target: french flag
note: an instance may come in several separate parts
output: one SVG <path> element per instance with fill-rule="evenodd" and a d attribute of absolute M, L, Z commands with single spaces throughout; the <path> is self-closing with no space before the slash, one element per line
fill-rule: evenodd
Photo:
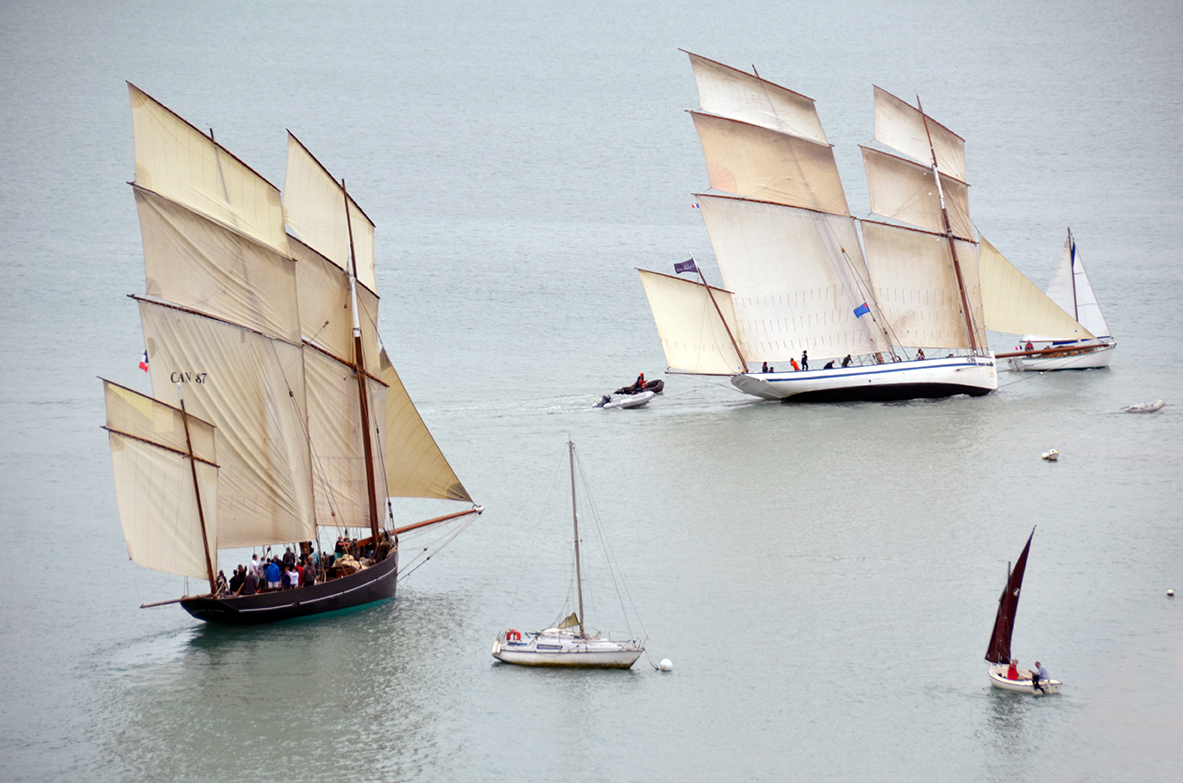
<path fill-rule="evenodd" d="M 142 371 L 147 372 L 149 371 L 149 365 L 148 354 L 145 350 L 139 363 L 139 367 Z"/>

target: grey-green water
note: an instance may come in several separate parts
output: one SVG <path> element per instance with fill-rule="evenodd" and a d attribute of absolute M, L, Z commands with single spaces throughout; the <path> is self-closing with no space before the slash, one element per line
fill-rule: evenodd
<path fill-rule="evenodd" d="M 0 628 L 0 780 L 541 780 L 563 775 L 631 780 L 1174 780 L 1183 761 L 1183 607 L 1164 593 L 1183 588 L 1183 330 L 1179 329 L 1180 157 L 1183 11 L 1170 3 L 965 3 L 625 4 L 344 3 L 52 4 L 0 8 L 0 292 L 0 528 L 9 562 Z M 118 526 L 96 374 L 146 389 L 137 308 L 122 295 L 143 290 L 140 237 L 131 195 L 132 143 L 125 79 L 138 84 L 282 185 L 285 127 L 311 147 L 375 219 L 382 333 L 412 396 L 485 515 L 402 583 L 396 601 L 347 616 L 247 630 L 204 628 L 175 607 L 140 611 L 139 603 L 177 596 L 183 583 L 129 564 Z M 707 183 L 688 109 L 698 106 L 683 48 L 745 68 L 816 98 L 855 212 L 867 211 L 856 145 L 871 139 L 871 83 L 910 97 L 967 139 L 972 207 L 980 231 L 1041 286 L 1070 225 L 1120 347 L 1108 371 L 1001 379 L 990 397 L 881 405 L 782 406 L 745 399 L 724 383 L 669 376 L 664 397 L 636 412 L 591 410 L 599 395 L 665 365 L 634 266 L 668 271 L 691 251 L 718 280 L 692 193 Z M 549 623 L 566 595 L 568 523 L 562 486 L 554 487 L 568 434 L 577 442 L 602 519 L 650 639 L 652 657 L 673 659 L 674 672 L 549 672 L 494 666 L 488 650 L 498 630 Z M 1014 646 L 1024 663 L 1038 656 L 1066 686 L 1061 697 L 1033 700 L 990 691 L 981 659 L 1007 566 L 1037 524 Z M 1121 406 L 1164 397 L 1169 407 L 1149 417 L 1117 413 Z M 404 539 L 404 558 L 443 539 L 444 531 Z M 445 511 L 416 503 L 403 520 Z M 1050 447 L 1064 455 L 1056 465 L 1038 459 Z"/>

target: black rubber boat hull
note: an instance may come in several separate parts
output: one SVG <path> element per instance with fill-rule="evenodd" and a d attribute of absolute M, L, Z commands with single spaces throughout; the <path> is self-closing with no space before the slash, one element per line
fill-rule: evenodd
<path fill-rule="evenodd" d="M 396 591 L 398 554 L 396 550 L 381 562 L 354 574 L 307 587 L 262 593 L 246 596 L 215 598 L 207 596 L 182 599 L 180 603 L 193 617 L 207 622 L 234 625 L 261 624 L 353 608 L 394 597 Z"/>

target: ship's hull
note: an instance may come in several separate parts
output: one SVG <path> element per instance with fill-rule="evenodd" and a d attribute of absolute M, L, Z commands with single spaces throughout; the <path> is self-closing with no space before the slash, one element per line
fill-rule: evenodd
<path fill-rule="evenodd" d="M 544 632 L 539 634 L 527 634 L 525 639 L 507 640 L 504 634 L 495 641 L 492 650 L 492 656 L 505 663 L 530 666 L 582 668 L 630 668 L 645 650 L 641 645 L 632 641 L 619 642 L 603 639 L 582 638 L 563 633 L 553 635 Z"/>
<path fill-rule="evenodd" d="M 1006 679 L 1007 665 L 992 664 L 989 668 L 988 675 L 992 686 L 1004 690 L 1032 695 L 1040 692 L 1035 689 L 1031 680 L 1031 671 L 1023 669 L 1018 669 L 1019 679 L 1015 680 Z M 1052 694 L 1057 694 L 1061 692 L 1062 682 L 1051 679 L 1040 682 L 1043 695 Z"/>
<path fill-rule="evenodd" d="M 397 583 L 398 555 L 397 550 L 390 553 L 383 561 L 353 574 L 310 586 L 244 596 L 215 598 L 208 596 L 185 598 L 180 602 L 183 608 L 196 618 L 209 622 L 234 625 L 259 624 L 354 608 L 394 597 Z"/>
<path fill-rule="evenodd" d="M 793 372 L 751 373 L 732 377 L 732 384 L 746 393 L 766 399 L 799 402 L 884 401 L 945 397 L 963 394 L 979 397 L 997 389 L 997 374 L 993 356 L 962 356 Z"/>
<path fill-rule="evenodd" d="M 1017 356 L 1007 359 L 1010 370 L 1017 371 L 1034 371 L 1039 372 L 1059 370 L 1077 370 L 1103 368 L 1109 366 L 1116 344 L 1116 342 L 1097 345 L 1065 346 L 1063 353 L 1044 354 L 1035 356 Z"/>

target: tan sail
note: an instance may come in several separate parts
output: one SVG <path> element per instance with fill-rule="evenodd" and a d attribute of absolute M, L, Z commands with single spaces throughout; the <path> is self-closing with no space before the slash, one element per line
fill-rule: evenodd
<path fill-rule="evenodd" d="M 309 540 L 315 537 L 302 348 L 226 322 L 140 299 L 139 304 L 155 398 L 171 405 L 178 402 L 176 384 L 184 384 L 187 409 L 200 418 L 219 424 L 219 503 L 217 534 L 219 547 L 252 546 Z"/>
<path fill-rule="evenodd" d="M 931 164 L 922 165 L 862 146 L 872 211 L 884 217 L 905 222 L 926 230 L 944 234 L 946 229 L 939 195 L 933 179 Z M 968 187 L 965 183 L 941 173 L 941 185 L 952 231 L 956 237 L 972 241 L 975 233 L 969 216 Z"/>
<path fill-rule="evenodd" d="M 352 317 L 350 306 L 349 277 L 346 272 L 297 239 L 289 238 L 291 250 L 296 261 L 296 272 L 300 325 L 304 339 L 345 362 L 353 356 Z M 362 285 L 357 287 L 365 367 L 373 369 L 378 366 L 379 342 L 376 328 L 379 302 L 378 296 Z"/>
<path fill-rule="evenodd" d="M 697 112 L 691 112 L 705 155 L 711 188 L 755 199 L 848 216 L 848 209 L 831 146 L 742 122 Z"/>
<path fill-rule="evenodd" d="M 979 262 L 985 323 L 987 329 L 1008 333 L 1044 335 L 1049 339 L 1060 340 L 1094 339 L 1094 335 L 1075 320 L 1008 261 L 985 237 L 981 237 L 981 248 Z"/>
<path fill-rule="evenodd" d="M 900 345 L 934 348 L 962 349 L 971 348 L 971 343 L 947 236 L 869 221 L 862 221 L 868 264 L 875 289 L 875 298 Z M 985 345 L 980 288 L 977 273 L 977 252 L 975 243 L 955 240 L 967 296 L 975 310 L 971 314 L 978 345 Z"/>
<path fill-rule="evenodd" d="M 725 286 L 732 292 L 741 352 L 751 360 L 786 362 L 807 350 L 819 358 L 880 351 L 886 342 L 871 318 L 858 319 L 854 311 L 864 302 L 872 301 L 870 282 L 852 218 L 740 199 L 700 195 L 698 200 Z"/>
<path fill-rule="evenodd" d="M 350 238 L 356 255 L 358 281 L 372 291 L 376 291 L 374 264 L 374 225 L 350 196 L 348 219 L 341 186 L 295 136 L 289 133 L 287 162 L 283 198 L 283 208 L 287 223 L 299 239 L 343 269 L 350 270 Z"/>
<path fill-rule="evenodd" d="M 471 497 L 459 480 L 430 433 L 410 398 L 384 349 L 380 355 L 380 379 L 387 384 L 385 407 L 385 458 L 386 492 L 391 497 L 433 498 L 471 502 Z"/>
<path fill-rule="evenodd" d="M 270 248 L 244 236 L 177 203 L 139 187 L 134 187 L 144 249 L 147 294 L 291 342 L 299 342 L 299 327 L 296 305 L 296 271 L 294 262 Z"/>
<path fill-rule="evenodd" d="M 331 357 L 310 345 L 303 348 L 308 414 L 308 434 L 311 452 L 314 499 L 317 525 L 326 526 L 366 528 L 370 525 L 367 495 L 367 479 L 356 373 L 352 365 Z M 371 411 L 383 411 L 386 406 L 386 387 L 374 379 L 367 379 Z M 382 433 L 376 425 L 372 425 L 371 436 L 375 451 L 381 453 Z M 385 493 L 374 495 L 379 507 L 385 505 Z"/>
<path fill-rule="evenodd" d="M 964 139 L 930 117 L 922 116 L 920 111 L 897 97 L 876 86 L 874 90 L 875 124 L 875 139 L 911 157 L 923 165 L 932 166 L 934 149 L 939 172 L 967 183 L 964 147 Z M 930 135 L 932 143 L 931 148 L 929 142 Z"/>
<path fill-rule="evenodd" d="M 104 380 L 108 430 L 119 512 L 129 556 L 141 566 L 200 579 L 208 579 L 207 546 L 216 573 L 216 540 L 209 524 L 206 528 L 208 538 L 203 541 L 202 522 L 196 494 L 200 492 L 202 510 L 208 519 L 216 519 L 218 494 L 214 426 L 190 415 L 188 425 L 196 467 L 196 486 L 181 411 L 137 392 Z"/>
<path fill-rule="evenodd" d="M 820 144 L 829 145 L 812 99 L 758 77 L 688 52 L 698 89 L 700 105 L 703 111 L 811 140 Z"/>
<path fill-rule="evenodd" d="M 223 224 L 274 249 L 282 255 L 287 255 L 287 241 L 283 226 L 283 216 L 279 190 L 214 141 L 158 102 L 129 83 L 135 141 L 135 184 L 160 195 Z"/>
<path fill-rule="evenodd" d="M 706 289 L 701 283 L 638 269 L 658 330 L 670 371 L 698 374 L 731 375 L 746 370 L 731 341 L 731 335 L 738 333 L 731 291 L 717 288 Z"/>

